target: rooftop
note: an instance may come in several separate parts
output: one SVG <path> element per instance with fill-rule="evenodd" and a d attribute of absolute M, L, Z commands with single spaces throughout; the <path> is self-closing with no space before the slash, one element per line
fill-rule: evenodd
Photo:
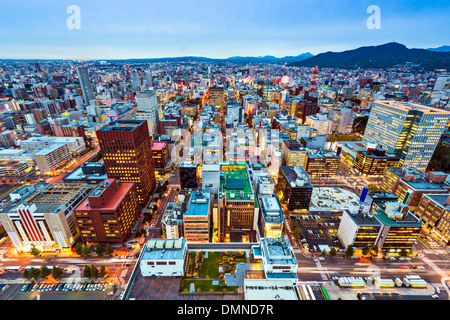
<path fill-rule="evenodd" d="M 310 210 L 326 210 L 324 211 L 333 210 L 343 210 L 349 208 L 354 202 L 359 203 L 360 197 L 354 193 L 348 190 L 342 188 L 336 187 L 314 187 L 311 197 Z"/>
<path fill-rule="evenodd" d="M 179 239 L 149 239 L 144 248 L 143 253 L 140 260 L 180 260 L 184 258 L 183 254 L 186 249 L 187 245 L 186 239 L 183 238 Z"/>
<path fill-rule="evenodd" d="M 299 166 L 293 167 L 295 166 L 281 166 L 280 169 L 284 175 L 290 185 L 293 186 L 292 184 L 296 184 L 297 180 L 299 179 L 304 181 L 303 188 L 311 187 L 309 176 L 303 167 Z"/>
<path fill-rule="evenodd" d="M 418 218 L 413 214 L 410 212 L 406 214 L 404 218 L 398 219 L 390 219 L 383 210 L 376 210 L 375 213 L 376 218 L 385 226 L 398 227 L 421 227 L 422 223 L 419 218 Z"/>
<path fill-rule="evenodd" d="M 186 212 L 184 216 L 204 216 L 208 217 L 209 216 L 209 212 L 210 204 L 209 206 L 210 198 L 210 194 L 209 190 L 206 190 L 202 191 L 193 191 L 189 202 L 189 207 L 187 213 Z"/>
<path fill-rule="evenodd" d="M 449 197 L 450 197 L 450 193 L 448 194 L 423 194 L 423 196 L 425 196 L 432 200 L 432 201 L 436 203 L 447 210 L 449 210 L 450 212 L 450 205 L 446 205 L 446 202 Z"/>
<path fill-rule="evenodd" d="M 112 131 L 115 132 L 127 132 L 135 130 L 139 125 L 143 124 L 146 120 L 117 120 L 102 128 L 97 131 L 104 132 Z"/>
<path fill-rule="evenodd" d="M 227 197 L 227 201 L 254 200 L 254 195 L 252 187 L 249 178 L 247 170 L 245 166 L 235 166 L 222 166 L 223 172 L 221 175 L 219 192 L 219 196 L 223 197 L 222 193 L 226 193 Z"/>
<path fill-rule="evenodd" d="M 290 244 L 288 238 L 262 238 L 260 244 L 261 248 L 265 253 L 264 255 L 266 260 L 266 264 L 282 264 L 286 265 L 297 264 L 297 261 L 293 252 Z"/>

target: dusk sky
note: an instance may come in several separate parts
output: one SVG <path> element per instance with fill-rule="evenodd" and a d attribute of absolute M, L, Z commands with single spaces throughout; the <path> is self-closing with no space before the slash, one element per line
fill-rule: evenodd
<path fill-rule="evenodd" d="M 450 45 L 450 1 L 356 0 L 352 1 L 314 0 L 173 0 L 124 1 L 72 0 L 16 0 L 12 1 L 0 0 L 0 58 L 15 59 L 113 59 L 197 56 L 216 58 L 226 58 L 232 56 L 258 56 L 271 55 L 280 57 L 308 52 L 317 54 L 328 51 L 343 51 L 363 46 L 378 45 L 393 41 L 401 43 L 410 48 L 426 48 Z M 367 29 L 366 22 L 370 15 L 366 11 L 370 5 L 377 5 L 381 10 L 381 29 Z M 70 15 L 66 11 L 70 5 L 79 5 L 81 22 L 80 29 L 67 29 L 66 22 Z"/>

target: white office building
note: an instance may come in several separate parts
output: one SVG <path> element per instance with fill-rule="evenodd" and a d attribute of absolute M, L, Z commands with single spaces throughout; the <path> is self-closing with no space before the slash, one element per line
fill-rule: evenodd
<path fill-rule="evenodd" d="M 140 267 L 141 275 L 145 277 L 152 276 L 183 276 L 184 274 L 185 264 L 188 252 L 186 239 L 181 238 L 179 239 L 150 239 L 145 245 L 142 252 L 139 263 L 140 263 Z"/>

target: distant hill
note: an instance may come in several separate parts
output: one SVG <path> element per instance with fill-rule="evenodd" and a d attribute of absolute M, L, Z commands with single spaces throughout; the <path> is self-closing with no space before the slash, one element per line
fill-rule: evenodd
<path fill-rule="evenodd" d="M 428 48 L 427 50 L 431 51 L 444 52 L 450 52 L 450 46 L 449 46 L 445 45 L 447 46 L 443 46 L 436 48 Z"/>
<path fill-rule="evenodd" d="M 304 53 L 297 56 L 286 56 L 281 58 L 277 58 L 273 56 L 246 57 L 238 56 L 230 57 L 225 60 L 230 61 L 236 62 L 234 61 L 245 62 L 275 62 L 280 63 L 289 62 L 302 61 L 309 58 L 313 57 L 314 55 L 308 52 Z"/>
<path fill-rule="evenodd" d="M 235 56 L 224 59 L 219 59 L 203 57 L 193 56 L 178 57 L 156 58 L 144 58 L 130 59 L 120 60 L 116 59 L 110 60 L 105 60 L 110 62 L 115 61 L 142 62 L 179 62 L 198 61 L 221 62 L 246 63 L 258 63 L 262 62 L 281 63 L 297 61 L 301 61 L 309 58 L 315 56 L 308 52 L 295 56 L 288 56 L 280 58 L 277 58 L 273 56 L 246 57 L 239 56 Z"/>
<path fill-rule="evenodd" d="M 395 42 L 391 42 L 383 45 L 362 47 L 352 50 L 341 52 L 330 52 L 322 53 L 302 61 L 293 62 L 288 65 L 295 66 L 341 68 L 385 68 L 392 67 L 399 64 L 403 64 L 407 62 L 418 64 L 425 69 L 429 70 L 440 69 L 450 69 L 450 52 L 440 52 L 423 49 L 409 49 L 405 46 Z"/>

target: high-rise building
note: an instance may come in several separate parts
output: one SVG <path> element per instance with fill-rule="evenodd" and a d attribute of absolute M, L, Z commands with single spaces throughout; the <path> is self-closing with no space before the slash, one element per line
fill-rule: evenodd
<path fill-rule="evenodd" d="M 360 174 L 368 176 L 384 176 L 387 167 L 395 167 L 398 165 L 399 159 L 398 157 L 392 154 L 387 154 L 385 150 L 380 148 L 367 148 L 366 150 L 362 150 L 358 151 L 354 165 L 354 167 Z"/>
<path fill-rule="evenodd" d="M 148 88 L 152 88 L 153 86 L 153 82 L 152 73 L 149 69 L 149 71 L 146 71 L 145 76 L 146 74 L 147 86 Z"/>
<path fill-rule="evenodd" d="M 414 214 L 409 211 L 409 207 L 403 203 L 392 200 L 388 200 L 375 199 L 369 212 L 367 207 L 360 206 L 353 209 L 348 209 L 343 212 L 342 218 L 336 235 L 344 246 L 352 245 L 357 248 L 362 248 L 367 245 L 371 247 L 375 245 L 384 252 L 398 252 L 403 249 L 407 250 L 411 250 L 422 229 L 422 222 Z"/>
<path fill-rule="evenodd" d="M 136 183 L 139 200 L 141 204 L 146 205 L 149 200 L 150 192 L 155 189 L 156 182 L 151 151 L 151 140 L 149 135 L 148 128 L 145 121 L 133 120 L 118 120 L 97 131 L 97 135 L 104 161 L 108 177 L 117 179 L 123 182 L 132 182 Z"/>
<path fill-rule="evenodd" d="M 330 109 L 328 113 L 328 120 L 332 121 L 331 130 L 332 133 L 351 133 L 353 125 L 355 118 L 355 113 L 351 107 L 346 106 L 335 109 Z"/>
<path fill-rule="evenodd" d="M 277 238 L 282 236 L 284 218 L 282 209 L 276 196 L 274 194 L 270 195 L 258 195 L 257 199 L 259 204 L 260 211 L 259 222 L 259 229 L 261 234 L 263 238 Z"/>
<path fill-rule="evenodd" d="M 209 88 L 209 104 L 214 105 L 217 107 L 224 107 L 225 103 L 224 91 L 224 87 L 222 86 L 213 86 Z"/>
<path fill-rule="evenodd" d="M 163 115 L 161 106 L 157 104 L 157 98 L 156 94 L 154 90 L 145 90 L 138 93 L 135 98 L 137 105 L 137 111 L 135 115 L 137 120 L 146 120 L 147 122 L 149 133 L 153 136 L 158 134 L 158 130 L 159 122 Z"/>
<path fill-rule="evenodd" d="M 450 193 L 445 194 L 425 194 L 423 195 L 415 212 L 416 215 L 420 217 L 423 222 L 430 228 L 439 235 L 441 239 L 445 241 L 449 246 L 450 242 Z"/>
<path fill-rule="evenodd" d="M 58 171 L 68 165 L 73 159 L 67 144 L 61 143 L 55 143 L 51 145 L 42 149 L 35 153 L 34 157 L 35 159 L 36 165 L 42 175 L 50 175 L 59 173 Z"/>
<path fill-rule="evenodd" d="M 240 231 L 244 230 L 248 231 L 255 230 L 258 218 L 257 217 L 258 210 L 255 209 L 256 202 L 252 184 L 251 184 L 246 165 L 234 164 L 236 165 L 223 165 L 222 168 L 223 173 L 220 179 L 220 185 L 218 197 L 217 226 L 218 242 L 241 242 L 233 239 L 239 239 Z M 237 236 L 236 238 L 232 237 L 234 232 Z"/>
<path fill-rule="evenodd" d="M 77 70 L 81 88 L 82 90 L 83 95 L 85 104 L 89 105 L 91 100 L 95 99 L 95 97 L 90 80 L 89 76 L 89 72 L 87 67 L 78 67 Z"/>
<path fill-rule="evenodd" d="M 331 151 L 319 151 L 316 153 L 308 153 L 306 158 L 305 167 L 308 174 L 311 178 L 330 177 L 336 177 L 337 173 L 339 167 L 340 157 L 335 153 Z"/>
<path fill-rule="evenodd" d="M 151 149 L 152 151 L 153 165 L 155 170 L 163 170 L 170 166 L 170 156 L 168 148 L 168 143 L 165 141 L 152 141 Z"/>
<path fill-rule="evenodd" d="M 420 201 L 423 194 L 447 194 L 450 190 L 450 184 L 446 181 L 448 174 L 442 172 L 432 171 L 426 173 L 415 168 L 388 167 L 385 172 L 381 185 L 382 190 L 393 193 L 398 199 L 406 204 L 410 207 L 410 210 L 414 212 Z"/>
<path fill-rule="evenodd" d="M 209 190 L 205 190 L 203 191 L 193 191 L 188 204 L 187 212 L 185 212 L 183 216 L 184 236 L 188 242 L 201 243 L 210 242 L 210 220 L 212 203 Z"/>
<path fill-rule="evenodd" d="M 286 201 L 288 206 L 288 209 L 294 211 L 307 211 L 310 205 L 313 188 L 308 175 L 302 167 L 295 167 L 281 166 L 280 169 L 278 184 L 276 192 L 277 197 L 283 202 L 282 199 Z"/>
<path fill-rule="evenodd" d="M 123 246 L 126 238 L 131 232 L 132 226 L 139 217 L 140 213 L 140 207 L 136 190 L 134 183 L 118 182 L 114 179 L 106 179 L 98 185 L 80 205 L 74 209 L 74 215 L 84 243 L 89 245 L 97 243 L 121 243 Z"/>
<path fill-rule="evenodd" d="M 179 166 L 180 183 L 181 189 L 189 188 L 193 188 L 194 189 L 198 188 L 198 184 L 197 171 L 198 163 L 193 161 L 182 161 Z"/>
<path fill-rule="evenodd" d="M 366 144 L 370 143 L 374 143 L 378 144 L 389 153 L 393 153 L 400 158 L 399 166 L 414 167 L 420 170 L 426 170 L 430 160 L 439 141 L 450 119 L 450 112 L 437 108 L 423 106 L 415 104 L 398 102 L 393 101 L 385 102 L 378 101 L 373 104 L 362 142 Z"/>

